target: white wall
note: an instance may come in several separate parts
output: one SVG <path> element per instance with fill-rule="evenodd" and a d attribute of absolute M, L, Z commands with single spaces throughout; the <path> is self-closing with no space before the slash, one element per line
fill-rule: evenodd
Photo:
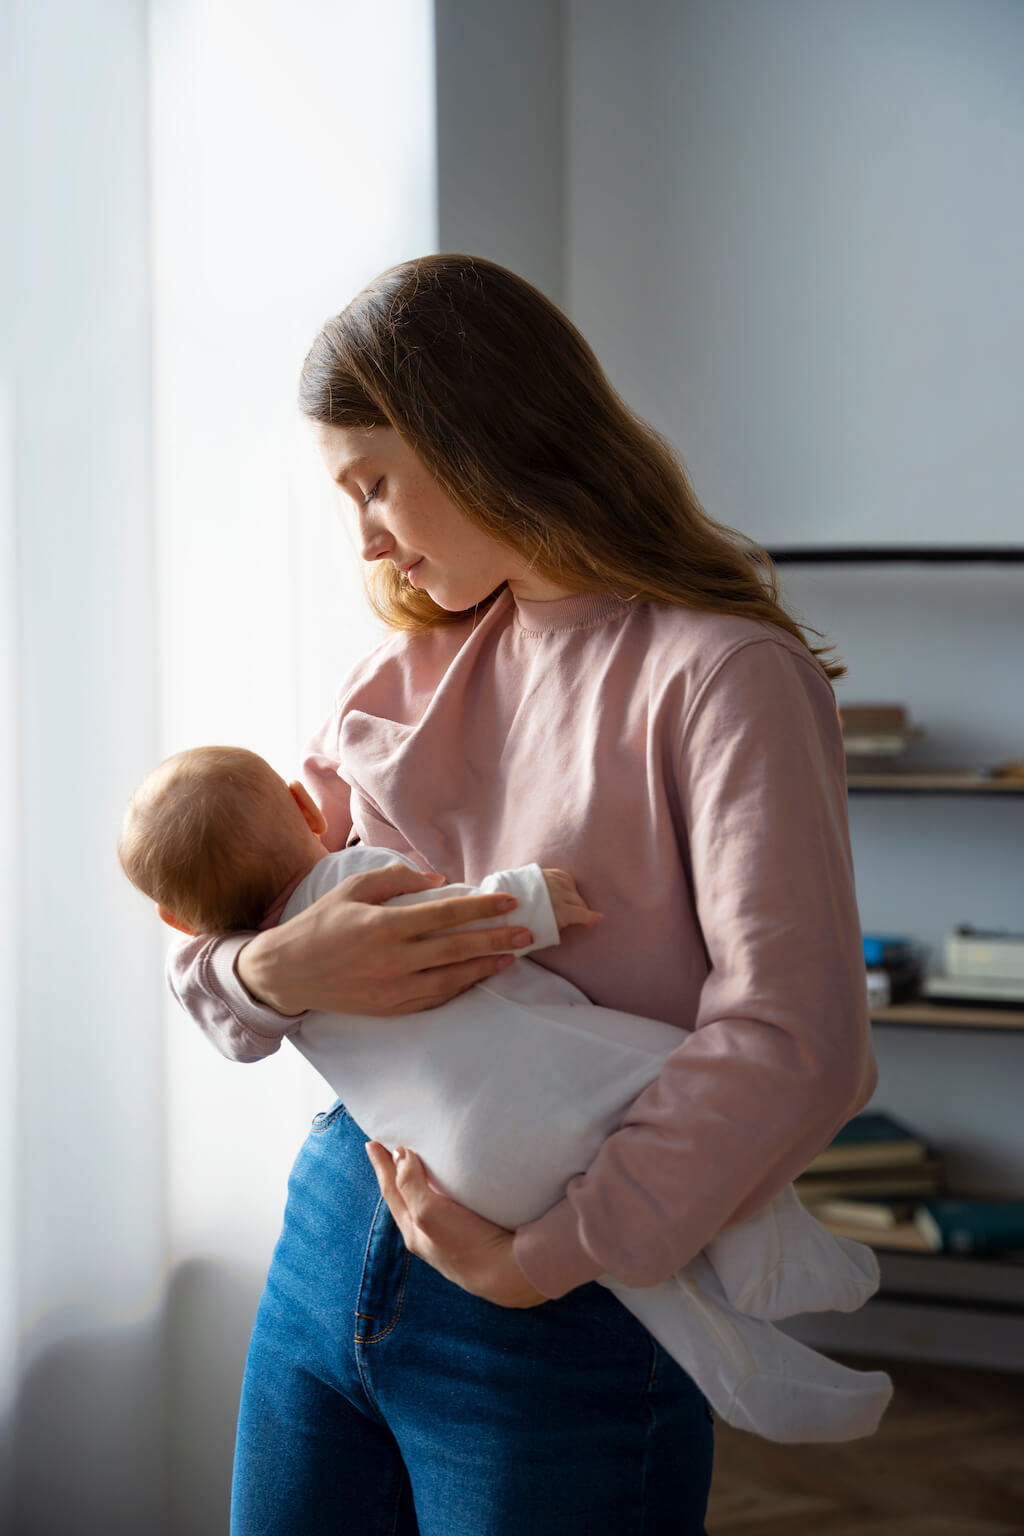
<path fill-rule="evenodd" d="M 683 447 L 698 486 L 720 520 L 742 527 L 762 542 L 895 540 L 927 529 L 932 542 L 1023 537 L 1018 446 L 1024 328 L 1024 203 L 1019 195 L 1024 148 L 1024 8 L 1011 0 L 649 0 L 627 8 L 610 0 L 569 0 L 569 292 L 573 312 L 630 399 Z"/>
<path fill-rule="evenodd" d="M 558 302 L 564 303 L 565 111 L 564 9 L 561 0 L 517 0 L 515 6 L 475 0 L 435 0 L 437 143 L 438 243 L 441 251 L 463 251 L 495 260 L 522 274 Z"/>
<path fill-rule="evenodd" d="M 681 447 L 709 511 L 767 543 L 1024 541 L 1024 469 L 1018 431 L 1024 390 L 1024 201 L 1024 7 L 1001 0 L 648 0 L 627 9 L 609 0 L 569 0 L 568 306 L 627 398 Z M 1024 755 L 1024 568 L 786 568 L 783 587 L 799 614 L 832 637 L 850 669 L 840 698 L 905 701 L 928 734 L 921 755 L 932 761 L 976 765 Z M 908 933 L 935 947 L 954 922 L 1024 929 L 1024 803 L 853 799 L 850 812 L 864 928 Z M 881 1102 L 936 1138 L 960 1186 L 1024 1192 L 1024 1130 L 1012 1085 L 1024 1070 L 1024 1039 L 877 1029 Z"/>

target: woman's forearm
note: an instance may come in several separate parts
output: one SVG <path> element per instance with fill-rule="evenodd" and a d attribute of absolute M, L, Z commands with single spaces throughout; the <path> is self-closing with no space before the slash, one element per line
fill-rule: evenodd
<path fill-rule="evenodd" d="M 285 1018 L 293 1018 L 304 1013 L 307 1005 L 299 999 L 303 989 L 302 934 L 295 935 L 295 923 L 291 922 L 253 936 L 239 949 L 235 958 L 235 973 L 248 995 L 254 1002 L 270 1009 Z"/>
<path fill-rule="evenodd" d="M 298 1027 L 298 1020 L 283 1018 L 249 994 L 235 971 L 236 956 L 253 935 L 192 936 L 176 945 L 168 956 L 168 982 L 175 997 L 220 1053 L 233 1060 L 245 1062 L 257 1061 L 278 1050 L 283 1037 Z"/>
<path fill-rule="evenodd" d="M 436 884 L 436 878 L 395 863 L 348 879 L 286 923 L 261 933 L 191 939 L 178 947 L 171 957 L 170 982 L 177 999 L 223 1054 L 237 1060 L 255 1060 L 276 1050 L 282 1037 L 295 1031 L 307 1010 L 389 1016 L 437 1006 L 512 962 L 508 952 L 528 948 L 534 936 L 527 930 L 505 926 L 478 931 L 453 931 L 466 924 L 508 912 L 516 901 L 499 893 L 441 898 L 425 907 L 390 909 L 381 905 L 392 897 Z"/>

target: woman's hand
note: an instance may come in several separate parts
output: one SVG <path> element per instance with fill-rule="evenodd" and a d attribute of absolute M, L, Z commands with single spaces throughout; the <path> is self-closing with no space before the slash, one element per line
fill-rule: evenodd
<path fill-rule="evenodd" d="M 288 1016 L 310 1009 L 368 1015 L 397 1015 L 436 1007 L 513 962 L 513 957 L 499 952 L 528 946 L 532 941 L 530 930 L 505 927 L 445 935 L 445 929 L 512 910 L 518 902 L 502 893 L 444 899 L 392 909 L 377 905 L 402 893 L 436 888 L 444 879 L 397 864 L 350 877 L 294 918 L 255 937 L 240 950 L 235 969 L 245 987 L 259 1001 Z"/>
<path fill-rule="evenodd" d="M 432 1187 L 416 1154 L 399 1147 L 393 1156 L 381 1143 L 368 1142 L 367 1151 L 385 1201 L 403 1237 L 407 1249 L 471 1294 L 505 1307 L 530 1308 L 548 1300 L 534 1288 L 520 1271 L 513 1254 L 513 1233 L 472 1212 Z"/>

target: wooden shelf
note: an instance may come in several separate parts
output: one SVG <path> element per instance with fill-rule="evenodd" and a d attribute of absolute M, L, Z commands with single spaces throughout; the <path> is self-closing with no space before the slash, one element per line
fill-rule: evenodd
<path fill-rule="evenodd" d="M 938 1027 L 995 1031 L 1024 1030 L 1024 1010 L 998 1008 L 945 1006 L 921 1001 L 897 1004 L 871 1010 L 872 1024 L 930 1028 Z"/>
<path fill-rule="evenodd" d="M 919 794 L 958 794 L 1011 796 L 1024 794 L 1024 778 L 993 778 L 967 772 L 945 771 L 867 771 L 849 770 L 848 775 L 848 788 L 852 793 Z"/>
<path fill-rule="evenodd" d="M 906 1252 L 887 1250 L 878 1254 L 881 1277 L 880 1294 L 939 1299 L 945 1301 L 964 1300 L 998 1306 L 1013 1306 L 1024 1309 L 1024 1261 L 1019 1257 L 1000 1254 L 986 1256 Z"/>

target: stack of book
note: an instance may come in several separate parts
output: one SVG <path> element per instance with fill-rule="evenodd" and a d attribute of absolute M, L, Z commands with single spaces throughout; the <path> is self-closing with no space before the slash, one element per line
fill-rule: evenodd
<path fill-rule="evenodd" d="M 794 1183 L 799 1197 L 829 1229 L 879 1247 L 931 1251 L 915 1220 L 917 1209 L 924 1199 L 938 1195 L 944 1184 L 941 1163 L 923 1140 L 887 1113 L 868 1111 L 852 1119 Z"/>
<path fill-rule="evenodd" d="M 967 1254 L 1018 1253 L 1024 1250 L 1024 1200 L 944 1196 L 941 1162 L 923 1139 L 886 1112 L 867 1111 L 848 1122 L 794 1185 L 801 1200 L 831 1231 L 882 1248 L 907 1251 Z"/>
<path fill-rule="evenodd" d="M 992 1199 L 944 1194 L 941 1163 L 923 1139 L 885 1112 L 865 1112 L 850 1121 L 796 1182 L 796 1190 L 804 1204 L 833 1232 L 882 1248 L 924 1253 L 981 1254 L 1024 1252 L 1024 1199 Z"/>
<path fill-rule="evenodd" d="M 845 751 L 848 758 L 870 761 L 885 759 L 890 761 L 902 755 L 914 741 L 924 734 L 920 728 L 911 725 L 907 706 L 900 704 L 847 704 L 840 707 L 839 714 Z"/>

